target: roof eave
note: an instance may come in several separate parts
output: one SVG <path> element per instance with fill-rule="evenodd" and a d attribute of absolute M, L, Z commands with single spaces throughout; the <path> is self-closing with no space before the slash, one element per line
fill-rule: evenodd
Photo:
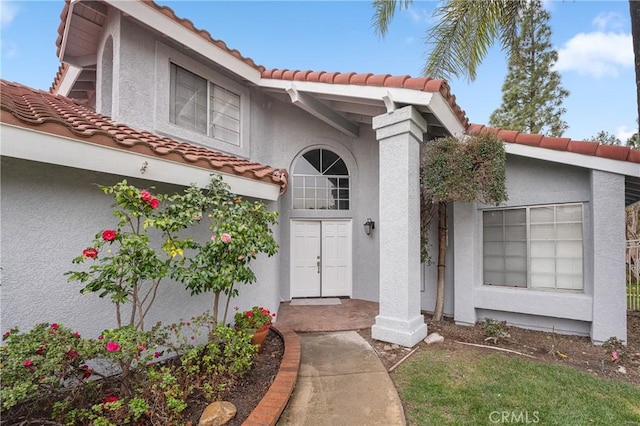
<path fill-rule="evenodd" d="M 207 40 L 144 2 L 138 1 L 103 0 L 109 5 L 115 8 L 157 31 L 197 52 L 213 62 L 217 63 L 231 72 L 253 83 L 257 83 L 260 78 L 260 71 L 228 52 Z"/>
<path fill-rule="evenodd" d="M 440 121 L 451 135 L 463 135 L 466 129 L 454 112 L 449 104 L 439 92 L 427 92 L 404 88 L 326 83 L 261 78 L 257 85 L 263 89 L 280 91 L 284 93 L 294 92 L 315 95 L 341 96 L 347 101 L 361 99 L 378 101 L 390 108 L 390 105 L 412 105 L 420 107 L 426 107 Z"/>
<path fill-rule="evenodd" d="M 244 196 L 273 201 L 278 200 L 281 190 L 281 185 L 226 173 L 124 150 L 44 132 L 30 128 L 1 122 L 0 128 L 3 138 L 0 148 L 0 156 L 9 157 L 82 169 L 185 186 L 193 184 L 204 188 L 210 181 L 212 173 L 222 175 L 224 181 L 229 184 L 232 192 Z"/>

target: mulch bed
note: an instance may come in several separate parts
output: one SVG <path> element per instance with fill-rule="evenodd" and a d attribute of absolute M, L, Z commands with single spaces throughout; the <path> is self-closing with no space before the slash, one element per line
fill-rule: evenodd
<path fill-rule="evenodd" d="M 284 343 L 281 337 L 270 329 L 262 352 L 256 356 L 251 369 L 237 382 L 227 390 L 221 399 L 233 403 L 237 409 L 237 414 L 227 425 L 240 425 L 245 421 L 267 392 L 278 372 L 284 351 Z M 0 425 L 40 425 L 45 423 L 50 424 L 59 424 L 55 422 L 47 422 L 42 413 L 35 411 L 25 411 L 17 407 L 11 414 L 0 419 Z M 188 424 L 197 425 L 203 411 L 211 401 L 201 399 L 188 401 L 189 406 L 184 414 Z"/>
<path fill-rule="evenodd" d="M 262 351 L 256 358 L 250 371 L 245 374 L 234 386 L 228 389 L 222 399 L 233 403 L 237 409 L 237 415 L 225 426 L 234 426 L 241 425 L 249 416 L 269 389 L 278 372 L 284 351 L 284 344 L 280 336 L 270 329 Z M 210 402 L 202 400 L 197 403 L 191 403 L 189 407 L 189 418 L 193 425 L 197 425 L 203 411 Z"/>
<path fill-rule="evenodd" d="M 629 311 L 627 317 L 627 345 L 620 360 L 612 363 L 611 350 L 592 344 L 588 337 L 571 336 L 523 329 L 515 327 L 509 327 L 510 338 L 500 338 L 495 345 L 485 341 L 484 327 L 480 324 L 473 326 L 457 326 L 450 318 L 440 322 L 432 322 L 429 315 L 425 313 L 429 333 L 437 332 L 446 338 L 443 343 L 430 346 L 423 342 L 419 343 L 417 352 L 430 350 L 435 347 L 450 351 L 475 351 L 487 353 L 503 354 L 505 353 L 491 349 L 478 348 L 457 343 L 456 341 L 504 348 L 533 356 L 538 362 L 561 364 L 577 368 L 600 377 L 628 382 L 640 386 L 640 312 Z M 405 348 L 371 339 L 371 334 L 369 328 L 359 332 L 374 347 L 384 365 L 389 369 L 410 352 Z M 626 373 L 620 372 L 620 367 L 626 368 Z M 509 356 L 522 356 L 515 354 L 505 354 Z"/>

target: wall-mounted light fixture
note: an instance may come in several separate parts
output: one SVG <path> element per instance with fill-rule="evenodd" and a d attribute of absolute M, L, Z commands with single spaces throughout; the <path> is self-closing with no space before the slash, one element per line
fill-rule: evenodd
<path fill-rule="evenodd" d="M 376 229 L 375 228 L 375 223 L 371 218 L 367 218 L 366 222 L 364 224 L 364 228 L 366 235 L 371 235 L 372 230 Z"/>

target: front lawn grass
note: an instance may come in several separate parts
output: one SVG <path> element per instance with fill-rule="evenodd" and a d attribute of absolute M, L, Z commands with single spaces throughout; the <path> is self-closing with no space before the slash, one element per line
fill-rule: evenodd
<path fill-rule="evenodd" d="M 405 362 L 393 375 L 405 408 L 408 425 L 434 425 L 449 424 L 472 425 L 508 424 L 573 425 L 640 425 L 640 388 L 626 383 L 602 379 L 566 366 L 542 364 L 528 359 L 467 350 L 450 351 L 430 348 Z"/>

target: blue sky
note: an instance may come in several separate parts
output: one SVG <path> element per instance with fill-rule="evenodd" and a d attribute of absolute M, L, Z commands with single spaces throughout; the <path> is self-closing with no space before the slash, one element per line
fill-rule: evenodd
<path fill-rule="evenodd" d="M 268 68 L 381 73 L 419 76 L 425 60 L 424 36 L 427 28 L 433 24 L 431 13 L 437 4 L 433 1 L 417 1 L 408 10 L 397 13 L 385 39 L 376 36 L 371 25 L 373 10 L 370 1 L 235 1 L 160 1 L 159 4 L 171 6 L 179 16 L 192 20 L 196 26 L 207 30 L 216 38 Z M 567 113 L 563 116 L 570 126 L 565 135 L 574 139 L 586 139 L 603 129 L 625 140 L 636 130 L 636 102 L 628 1 L 544 1 L 551 14 L 552 41 L 560 56 L 557 66 L 562 75 L 562 84 L 571 93 L 564 103 Z M 55 44 L 63 1 L 14 1 L 0 0 L 0 75 L 4 79 L 47 90 L 52 82 L 58 67 Z M 476 81 L 450 80 L 452 91 L 472 122 L 486 124 L 492 111 L 499 107 L 501 99 L 501 87 L 507 72 L 506 58 L 498 46 L 491 50 L 480 69 Z"/>

